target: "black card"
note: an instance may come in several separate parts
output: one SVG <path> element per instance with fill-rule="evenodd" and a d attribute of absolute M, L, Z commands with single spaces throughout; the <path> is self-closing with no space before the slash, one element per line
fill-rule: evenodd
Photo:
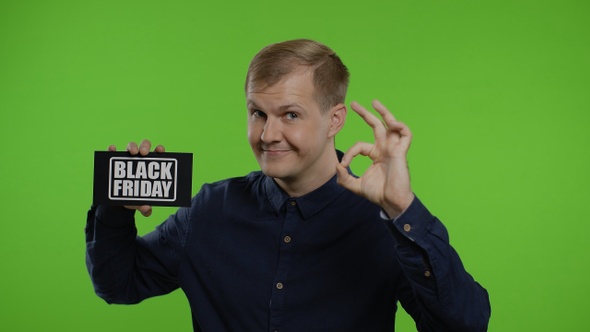
<path fill-rule="evenodd" d="M 192 153 L 150 153 L 146 156 L 132 155 L 127 152 L 117 152 L 95 151 L 94 162 L 94 189 L 93 200 L 94 204 L 119 205 L 183 206 L 190 206 L 192 191 Z"/>

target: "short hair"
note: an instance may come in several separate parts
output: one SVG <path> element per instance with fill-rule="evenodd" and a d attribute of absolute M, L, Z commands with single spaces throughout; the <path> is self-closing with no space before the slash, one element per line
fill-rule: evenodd
<path fill-rule="evenodd" d="M 245 92 L 270 87 L 298 69 L 306 68 L 313 71 L 314 97 L 323 111 L 327 111 L 333 106 L 339 103 L 344 103 L 349 81 L 349 73 L 347 68 L 333 50 L 318 42 L 307 39 L 296 39 L 268 45 L 255 55 L 249 66 L 245 84 Z"/>

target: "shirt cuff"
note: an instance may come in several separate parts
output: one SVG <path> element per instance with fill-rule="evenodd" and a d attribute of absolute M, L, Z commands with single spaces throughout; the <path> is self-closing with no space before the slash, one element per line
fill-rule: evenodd
<path fill-rule="evenodd" d="M 382 209 L 381 209 L 380 213 L 380 217 L 384 220 L 389 220 L 394 222 L 404 214 L 407 209 L 406 207 L 406 210 L 402 211 L 397 217 L 392 218 L 388 216 L 386 212 Z"/>
<path fill-rule="evenodd" d="M 398 216 L 394 218 L 389 218 L 385 212 L 381 210 L 381 217 L 385 219 L 395 238 L 397 238 L 400 244 L 408 242 L 406 241 L 414 242 L 419 239 L 421 239 L 428 230 L 430 224 L 434 217 L 421 202 L 416 195 L 409 207 Z"/>
<path fill-rule="evenodd" d="M 95 215 L 96 217 L 96 221 L 105 226 L 114 228 L 119 227 L 128 227 L 134 224 L 134 220 L 135 210 L 128 209 L 122 206 L 97 205 Z"/>

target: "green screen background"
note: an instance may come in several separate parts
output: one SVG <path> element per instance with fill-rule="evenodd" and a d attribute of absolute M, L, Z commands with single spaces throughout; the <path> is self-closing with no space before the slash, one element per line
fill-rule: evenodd
<path fill-rule="evenodd" d="M 409 156 L 414 191 L 445 224 L 467 268 L 490 293 L 493 310 L 490 331 L 580 331 L 587 325 L 590 254 L 588 246 L 589 185 L 590 5 L 585 1 L 396 1 L 330 2 L 302 0 L 296 2 L 256 1 L 248 2 L 156 1 L 0 1 L 0 140 L 3 152 L 0 167 L 0 331 L 191 331 L 190 310 L 182 292 L 147 300 L 136 306 L 108 305 L 95 296 L 84 265 L 84 229 L 86 213 L 92 201 L 93 152 L 114 144 L 123 149 L 128 141 L 149 138 L 173 151 L 194 152 L 194 193 L 203 183 L 244 174 L 258 168 L 246 141 L 246 113 L 242 85 L 249 60 L 261 48 L 270 43 L 295 38 L 311 38 L 325 43 L 337 51 L 352 73 L 348 99 L 369 106 L 371 100 L 378 97 L 401 120 L 409 124 L 415 136 Z M 372 133 L 356 114 L 351 111 L 336 144 L 345 150 L 357 141 L 371 141 Z M 139 219 L 140 234 L 151 230 L 176 209 L 158 207 L 152 217 Z M 402 310 L 397 323 L 398 331 L 416 331 L 410 318 Z M 356 161 L 352 168 L 361 174 L 367 161 Z"/>

